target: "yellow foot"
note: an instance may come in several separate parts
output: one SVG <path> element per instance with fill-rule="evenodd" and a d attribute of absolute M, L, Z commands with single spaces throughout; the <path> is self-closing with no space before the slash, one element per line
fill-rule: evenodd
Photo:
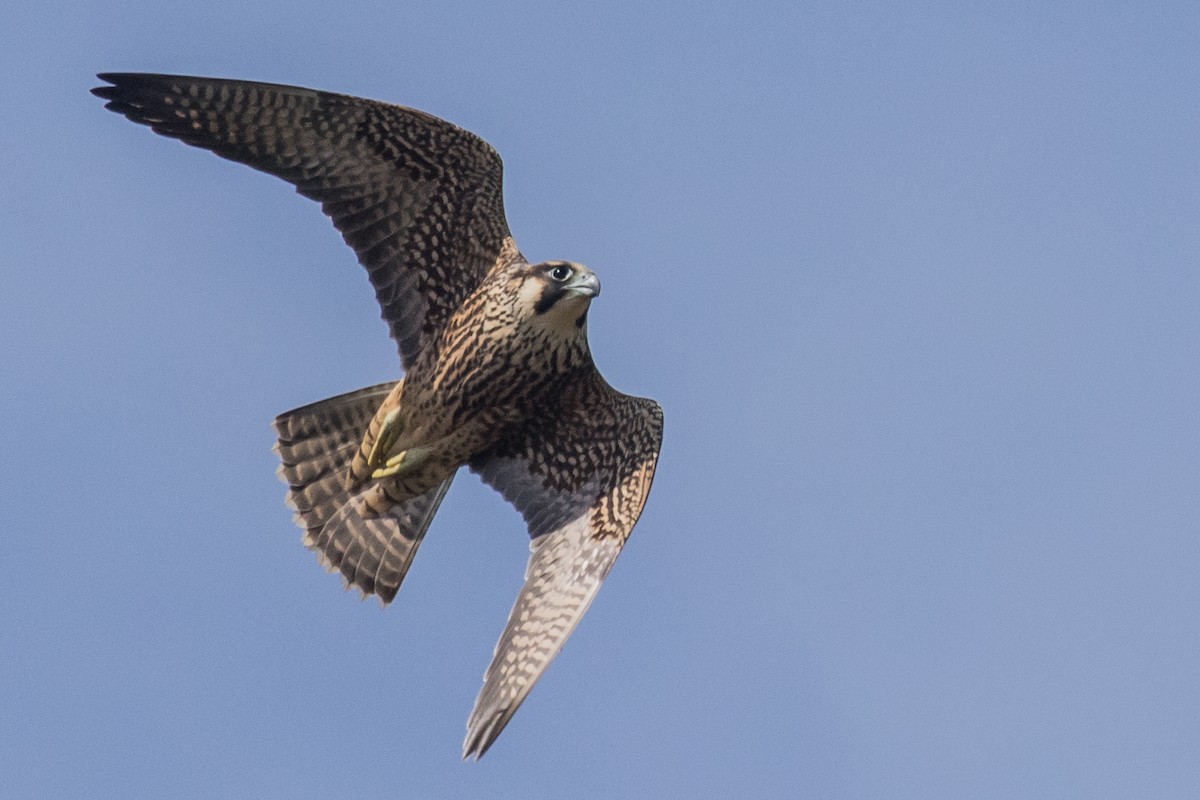
<path fill-rule="evenodd" d="M 415 447 L 388 458 L 383 467 L 373 471 L 371 478 L 378 479 L 398 475 L 412 471 L 420 467 L 426 460 L 429 452 L 427 448 Z"/>
<path fill-rule="evenodd" d="M 403 431 L 403 425 L 399 419 L 399 408 L 394 408 L 386 415 L 382 423 L 367 460 L 368 467 L 380 470 L 386 455 Z M 395 459 L 404 457 L 402 452 L 400 455 L 386 462 L 390 466 Z"/>

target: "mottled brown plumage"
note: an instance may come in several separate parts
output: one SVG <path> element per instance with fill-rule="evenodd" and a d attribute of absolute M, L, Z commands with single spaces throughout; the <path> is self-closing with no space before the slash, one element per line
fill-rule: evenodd
<path fill-rule="evenodd" d="M 453 476 L 466 464 L 522 513 L 532 539 L 526 578 L 499 642 L 468 724 L 463 756 L 483 756 L 582 617 L 637 520 L 651 485 L 661 439 L 662 413 L 655 401 L 623 395 L 606 384 L 593 365 L 587 342 L 587 310 L 600 285 L 587 268 L 564 261 L 530 265 L 517 250 L 503 213 L 500 158 L 490 146 L 470 133 L 422 112 L 353 97 L 279 85 L 161 75 L 104 74 L 107 85 L 93 90 L 111 109 L 156 131 L 282 178 L 319 203 L 366 268 L 406 371 L 403 380 L 359 390 L 289 412 L 276 419 L 280 471 L 308 547 L 364 594 L 376 594 L 385 605 L 394 598 Z"/>

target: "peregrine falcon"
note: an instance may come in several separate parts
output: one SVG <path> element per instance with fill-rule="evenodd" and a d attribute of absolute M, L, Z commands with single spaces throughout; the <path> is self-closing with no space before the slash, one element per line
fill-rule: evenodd
<path fill-rule="evenodd" d="M 282 414 L 274 421 L 282 477 L 306 546 L 350 585 L 386 604 L 394 598 L 430 523 L 459 467 L 466 465 L 522 513 L 532 542 L 525 580 L 507 620 L 467 724 L 463 758 L 483 756 L 581 619 L 631 532 L 650 490 L 661 441 L 663 414 L 656 401 L 621 394 L 606 383 L 593 364 L 587 338 L 587 312 L 601 285 L 592 270 L 567 260 L 530 264 L 515 246 L 503 210 L 501 160 L 494 149 L 478 137 L 428 113 L 369 100 L 284 85 L 167 75 L 111 73 L 98 75 L 107 85 L 93 89 L 109 109 L 162 134 L 281 178 L 320 204 L 367 271 L 405 372 L 400 380 L 353 391 Z"/>

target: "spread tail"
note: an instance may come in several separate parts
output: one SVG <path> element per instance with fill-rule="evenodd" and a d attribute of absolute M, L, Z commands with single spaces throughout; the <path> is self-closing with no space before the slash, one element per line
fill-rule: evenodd
<path fill-rule="evenodd" d="M 364 505 L 358 500 L 367 488 L 346 489 L 347 472 L 376 412 L 396 384 L 392 382 L 369 387 L 314 403 L 282 414 L 273 423 L 279 438 L 275 448 L 282 462 L 277 474 L 288 484 L 287 503 L 294 508 L 296 522 L 304 531 L 304 545 L 316 552 L 319 562 L 329 570 L 339 569 L 347 586 L 354 585 L 365 595 L 375 593 L 385 605 L 395 597 L 425 532 L 454 476 L 430 490 L 394 506 L 379 516 L 361 514 Z"/>

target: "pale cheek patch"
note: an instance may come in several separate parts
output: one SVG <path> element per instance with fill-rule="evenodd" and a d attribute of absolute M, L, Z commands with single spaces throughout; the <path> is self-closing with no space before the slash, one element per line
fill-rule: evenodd
<path fill-rule="evenodd" d="M 527 310 L 531 315 L 533 309 L 539 300 L 543 290 L 543 284 L 537 280 L 524 280 L 521 285 L 518 294 L 520 307 Z"/>
<path fill-rule="evenodd" d="M 588 299 L 578 295 L 561 297 L 545 312 L 539 314 L 534 312 L 547 288 L 546 282 L 534 279 L 528 279 L 523 281 L 517 289 L 519 306 L 530 325 L 537 329 L 563 334 L 577 335 L 581 329 L 575 323 L 587 309 Z"/>

